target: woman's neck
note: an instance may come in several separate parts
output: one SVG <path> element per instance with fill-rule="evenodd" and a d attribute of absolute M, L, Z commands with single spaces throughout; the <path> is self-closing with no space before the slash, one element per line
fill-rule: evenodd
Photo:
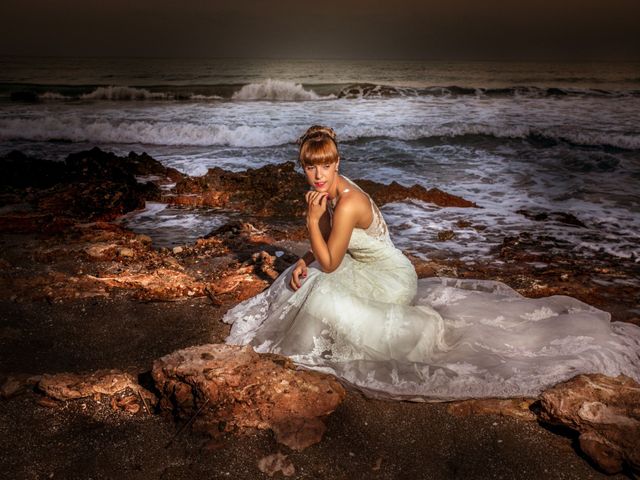
<path fill-rule="evenodd" d="M 336 179 L 334 184 L 332 188 L 331 187 L 328 193 L 329 193 L 330 200 L 334 203 L 339 195 L 340 189 L 340 176 L 336 174 Z"/>

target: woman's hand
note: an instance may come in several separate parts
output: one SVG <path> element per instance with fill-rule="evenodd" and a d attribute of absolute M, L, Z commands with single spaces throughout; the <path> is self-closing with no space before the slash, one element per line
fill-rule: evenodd
<path fill-rule="evenodd" d="M 290 283 L 291 287 L 294 291 L 301 287 L 301 278 L 305 278 L 307 275 L 307 266 L 304 260 L 302 258 L 297 261 L 295 266 L 292 272 Z"/>
<path fill-rule="evenodd" d="M 305 193 L 305 198 L 307 202 L 308 206 L 307 217 L 307 222 L 319 222 L 321 217 L 325 213 L 327 208 L 328 194 L 327 192 L 309 191 Z"/>

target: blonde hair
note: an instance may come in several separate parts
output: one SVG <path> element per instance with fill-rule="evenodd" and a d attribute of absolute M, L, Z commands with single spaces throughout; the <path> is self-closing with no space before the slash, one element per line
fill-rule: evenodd
<path fill-rule="evenodd" d="M 337 162 L 339 158 L 335 131 L 332 128 L 320 125 L 312 125 L 297 141 L 300 147 L 298 160 L 302 166 L 325 164 L 329 164 Z"/>

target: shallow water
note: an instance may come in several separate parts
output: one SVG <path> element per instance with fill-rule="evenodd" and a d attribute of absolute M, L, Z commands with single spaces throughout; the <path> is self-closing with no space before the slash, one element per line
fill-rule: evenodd
<path fill-rule="evenodd" d="M 351 62 L 231 60 L 190 61 L 182 60 L 75 59 L 24 60 L 4 58 L 0 63 L 0 155 L 14 149 L 58 161 L 70 153 L 96 145 L 120 154 L 145 151 L 165 164 L 195 176 L 214 166 L 236 171 L 296 159 L 296 139 L 310 124 L 325 123 L 335 128 L 341 145 L 342 171 L 349 177 L 436 187 L 474 201 L 481 209 L 438 208 L 416 201 L 388 204 L 382 208 L 396 244 L 421 256 L 454 255 L 469 261 L 483 257 L 507 235 L 523 232 L 543 233 L 586 255 L 612 254 L 626 261 L 639 262 L 640 195 L 636 186 L 640 177 L 640 64 L 516 64 L 373 61 Z M 219 224 L 215 213 L 165 209 L 152 204 L 147 211 L 129 217 L 130 225 L 167 243 L 183 243 Z M 517 212 L 522 209 L 535 213 L 572 213 L 584 226 L 570 225 L 554 219 L 539 223 Z M 437 242 L 437 232 L 450 229 L 457 234 L 452 240 Z M 459 220 L 469 220 L 471 227 L 457 226 Z"/>

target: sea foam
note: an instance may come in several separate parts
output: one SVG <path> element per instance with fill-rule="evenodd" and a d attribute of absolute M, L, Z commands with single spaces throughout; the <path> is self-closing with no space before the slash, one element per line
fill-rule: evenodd
<path fill-rule="evenodd" d="M 326 100 L 336 98 L 335 95 L 320 96 L 312 90 L 305 90 L 301 84 L 288 81 L 273 79 L 268 79 L 262 82 L 245 85 L 231 96 L 233 100 L 261 100 L 284 101 L 301 101 Z"/>
<path fill-rule="evenodd" d="M 285 145 L 294 142 L 298 132 L 284 125 L 273 127 L 257 125 L 241 125 L 231 126 L 205 123 L 201 121 L 171 121 L 153 120 L 87 119 L 75 116 L 56 117 L 47 116 L 27 118 L 0 118 L 0 140 L 61 140 L 77 142 L 135 143 L 157 145 L 178 145 L 209 146 L 222 145 L 251 147 Z M 575 145 L 594 147 L 611 147 L 629 150 L 640 150 L 640 134 L 591 131 L 578 128 L 540 128 L 518 125 L 509 126 L 451 122 L 443 125 L 400 125 L 383 128 L 367 125 L 348 126 L 342 129 L 340 137 L 342 142 L 376 138 L 386 138 L 408 141 L 417 140 L 441 142 L 444 137 L 449 142 L 464 142 L 475 136 L 490 139 L 520 139 L 538 142 L 565 142 Z"/>

